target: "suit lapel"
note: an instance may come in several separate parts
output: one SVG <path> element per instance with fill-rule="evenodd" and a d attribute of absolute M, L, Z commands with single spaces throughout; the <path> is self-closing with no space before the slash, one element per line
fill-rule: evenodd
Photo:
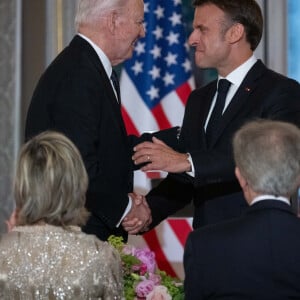
<path fill-rule="evenodd" d="M 95 67 L 95 68 L 99 74 L 99 84 L 100 80 L 104 86 L 105 92 L 107 95 L 107 97 L 103 97 L 103 100 L 106 101 L 108 106 L 111 106 L 114 113 L 117 117 L 112 121 L 118 122 L 118 126 L 119 126 L 122 132 L 125 137 L 127 136 L 125 125 L 123 120 L 119 103 L 117 101 L 116 96 L 112 87 L 110 80 L 107 75 L 102 63 L 99 58 L 95 51 L 88 42 L 79 36 L 75 36 L 71 43 L 77 44 L 77 46 L 82 47 L 82 51 L 86 52 L 87 57 L 90 61 Z"/>
<path fill-rule="evenodd" d="M 224 113 L 215 139 L 212 144 L 212 147 L 218 139 L 222 134 L 225 129 L 231 121 L 247 103 L 250 101 L 249 98 L 259 82 L 258 78 L 259 78 L 266 69 L 266 68 L 259 59 L 250 70 L 244 79 L 241 84 Z"/>
<path fill-rule="evenodd" d="M 121 108 L 120 104 L 119 104 L 113 89 L 109 78 L 108 77 L 102 64 L 99 59 L 100 65 L 99 71 L 102 79 L 105 86 L 105 91 L 107 91 L 109 98 L 105 100 L 109 100 L 108 103 L 112 108 L 112 109 L 117 117 L 116 117 L 115 121 L 117 121 L 122 131 L 124 136 L 127 136 L 127 134 L 125 126 L 121 112 Z"/>
<path fill-rule="evenodd" d="M 197 127 L 194 131 L 194 128 L 191 133 L 195 133 L 199 134 L 200 131 L 201 135 L 200 138 L 202 144 L 206 144 L 205 128 L 205 124 L 214 95 L 216 91 L 217 81 L 218 80 L 214 80 L 214 81 L 210 83 L 202 89 L 200 89 L 201 93 L 200 95 L 197 90 L 195 90 L 195 94 L 191 97 L 196 98 L 192 101 L 195 101 L 196 105 L 192 105 L 192 110 L 189 115 L 185 116 L 189 119 L 192 120 L 193 128 L 195 125 L 194 126 L 195 123 Z M 197 138 L 199 137 L 193 137 L 195 138 L 193 139 Z M 192 119 L 196 118 L 196 120 Z M 201 99 L 201 101 L 198 100 Z"/>
<path fill-rule="evenodd" d="M 203 101 L 201 101 L 201 106 L 198 115 L 200 119 L 202 128 L 204 128 L 205 124 L 211 105 L 212 101 L 217 89 L 217 80 L 215 80 L 209 84 L 206 88 L 204 92 Z"/>
<path fill-rule="evenodd" d="M 119 104 L 114 91 L 111 84 L 110 80 L 107 75 L 103 66 L 101 62 L 100 63 L 100 67 L 99 69 L 100 75 L 103 80 L 104 85 L 105 87 L 105 91 L 107 91 L 109 97 L 106 99 L 108 103 L 112 108 L 112 109 L 117 116 L 116 120 L 118 121 L 120 127 L 124 134 L 126 134 L 126 130 L 125 127 L 121 113 L 121 108 L 120 104 Z"/>

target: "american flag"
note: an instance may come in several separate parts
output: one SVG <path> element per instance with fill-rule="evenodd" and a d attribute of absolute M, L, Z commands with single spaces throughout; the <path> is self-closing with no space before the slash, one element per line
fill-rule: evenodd
<path fill-rule="evenodd" d="M 194 87 L 194 78 L 192 72 L 192 65 L 189 56 L 189 48 L 187 42 L 187 38 L 182 18 L 182 5 L 181 0 L 146 0 L 144 3 L 146 37 L 138 41 L 132 58 L 125 63 L 121 73 L 120 81 L 122 105 L 122 112 L 128 133 L 138 135 L 144 132 L 153 131 L 181 125 L 184 113 L 185 105 L 189 94 Z M 151 176 L 138 171 L 135 174 L 135 187 L 137 191 L 147 192 L 151 187 Z M 147 234 L 143 236 L 147 243 Z M 155 241 L 152 235 L 150 240 Z M 173 237 L 177 238 L 175 232 Z"/>
<path fill-rule="evenodd" d="M 155 131 L 175 126 L 180 126 L 183 118 L 184 110 L 187 98 L 194 86 L 194 80 L 185 30 L 182 18 L 182 7 L 181 0 L 146 0 L 144 3 L 146 37 L 138 41 L 132 59 L 126 62 L 122 71 L 120 81 L 123 117 L 129 134 L 138 134 L 149 131 Z M 150 188 L 149 181 L 145 175 L 145 181 L 136 180 L 137 186 Z"/>

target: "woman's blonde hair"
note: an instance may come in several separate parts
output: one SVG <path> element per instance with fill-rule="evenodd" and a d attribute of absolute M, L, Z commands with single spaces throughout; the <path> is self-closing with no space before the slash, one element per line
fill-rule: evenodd
<path fill-rule="evenodd" d="M 83 225 L 86 221 L 88 214 L 84 207 L 85 201 L 85 197 L 88 185 L 88 177 L 80 154 L 76 147 L 67 137 L 60 133 L 52 131 L 46 131 L 34 137 L 22 146 L 20 153 L 16 171 L 14 186 L 14 191 L 18 215 L 17 218 L 17 225 L 28 225 L 37 223 L 41 221 L 48 224 L 66 227 L 70 225 Z"/>

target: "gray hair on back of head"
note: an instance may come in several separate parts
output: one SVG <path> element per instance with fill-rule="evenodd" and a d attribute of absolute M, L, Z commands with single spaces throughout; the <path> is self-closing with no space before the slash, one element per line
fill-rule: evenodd
<path fill-rule="evenodd" d="M 266 120 L 257 120 L 248 123 L 236 132 L 233 140 L 234 160 L 241 173 L 248 182 L 253 190 L 260 194 L 266 194 L 286 196 L 291 196 L 296 190 L 300 183 L 300 129 L 296 126 L 286 122 Z"/>

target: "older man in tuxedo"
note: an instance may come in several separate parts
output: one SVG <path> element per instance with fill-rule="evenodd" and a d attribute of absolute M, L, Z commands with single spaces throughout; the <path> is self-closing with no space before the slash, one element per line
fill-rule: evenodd
<path fill-rule="evenodd" d="M 152 212 L 153 222 L 152 227 L 193 201 L 194 206 L 193 227 L 197 228 L 209 224 L 217 223 L 240 215 L 246 207 L 245 201 L 239 185 L 234 174 L 234 163 L 231 142 L 234 133 L 247 121 L 258 118 L 262 118 L 286 121 L 300 126 L 300 87 L 299 83 L 267 68 L 262 62 L 255 57 L 254 52 L 261 39 L 263 28 L 263 20 L 261 10 L 255 0 L 194 0 L 195 10 L 193 24 L 194 29 L 189 38 L 189 44 L 195 48 L 195 62 L 201 68 L 215 68 L 218 73 L 218 79 L 192 92 L 187 102 L 178 147 L 176 152 L 155 138 L 152 143 L 148 142 L 138 145 L 133 159 L 137 164 L 151 160 L 142 170 L 160 169 L 169 172 L 168 177 L 164 180 L 146 196 L 147 201 Z"/>
<path fill-rule="evenodd" d="M 267 300 L 300 299 L 300 219 L 292 212 L 290 199 L 300 184 L 300 130 L 296 126 L 284 122 L 263 120 L 250 122 L 241 128 L 236 134 L 233 141 L 234 156 L 236 163 L 235 172 L 249 206 L 245 215 L 230 221 L 204 227 L 193 231 L 189 236 L 187 241 L 184 255 L 185 279 L 185 292 L 187 300 L 218 299 L 242 300 L 247 299 Z"/>
<path fill-rule="evenodd" d="M 116 0 L 112 1 L 96 0 L 80 0 L 76 16 L 76 22 L 77 33 L 70 43 L 54 60 L 41 77 L 34 92 L 27 116 L 25 134 L 26 140 L 44 130 L 51 129 L 62 132 L 72 140 L 80 151 L 89 175 L 89 184 L 86 203 L 91 215 L 84 229 L 85 232 L 97 235 L 100 239 L 105 240 L 112 234 L 122 236 L 127 240 L 127 234 L 120 224 L 125 216 L 133 218 L 137 221 L 136 228 L 140 229 L 151 221 L 151 215 L 146 203 L 140 200 L 133 201 L 133 174 L 134 166 L 131 159 L 133 145 L 138 141 L 136 137 L 127 135 L 121 112 L 120 97 L 118 87 L 118 81 L 112 67 L 130 58 L 136 41 L 145 35 L 143 23 L 144 17 L 144 4 L 142 0 Z M 146 140 L 150 137 L 145 135 L 141 140 Z"/>

